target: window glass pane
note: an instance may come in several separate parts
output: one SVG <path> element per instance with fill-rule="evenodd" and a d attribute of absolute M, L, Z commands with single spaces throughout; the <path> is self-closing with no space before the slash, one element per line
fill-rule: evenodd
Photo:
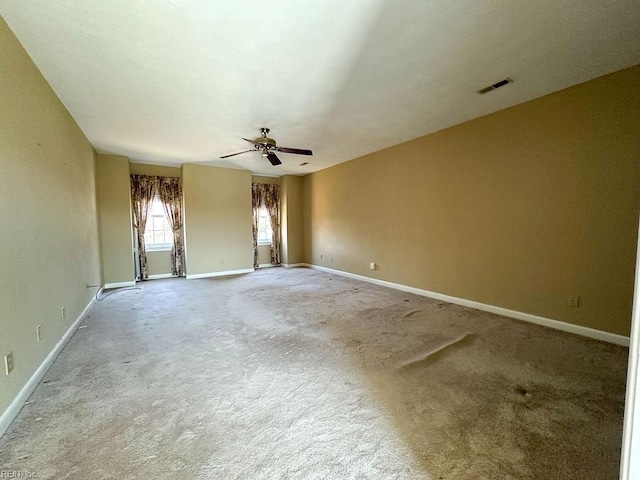
<path fill-rule="evenodd" d="M 265 207 L 262 207 L 259 213 L 258 228 L 258 241 L 260 242 L 269 243 L 271 240 L 272 232 L 269 215 Z"/>
<path fill-rule="evenodd" d="M 173 241 L 173 234 L 163 208 L 160 198 L 156 196 L 153 201 L 150 207 L 145 234 L 145 245 L 171 244 Z"/>
<path fill-rule="evenodd" d="M 164 209 L 160 200 L 158 196 L 156 196 L 152 202 L 150 209 L 150 215 L 160 216 L 164 216 Z"/>

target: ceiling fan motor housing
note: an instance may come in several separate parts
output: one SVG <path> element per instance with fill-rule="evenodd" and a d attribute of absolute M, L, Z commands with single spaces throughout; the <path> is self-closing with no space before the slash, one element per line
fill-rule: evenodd
<path fill-rule="evenodd" d="M 259 137 L 254 140 L 254 143 L 262 145 L 263 147 L 270 148 L 274 148 L 276 145 L 276 141 L 273 139 L 266 137 Z"/>
<path fill-rule="evenodd" d="M 261 150 L 261 154 L 263 157 L 267 157 L 270 151 L 276 148 L 276 142 L 274 139 L 267 137 L 267 135 L 271 129 L 263 127 L 260 130 L 262 137 L 259 137 L 254 140 L 254 143 L 257 150 Z"/>
<path fill-rule="evenodd" d="M 262 145 L 262 155 L 265 156 L 269 153 L 268 152 L 276 147 L 276 141 L 266 136 L 270 130 L 269 128 L 263 127 L 259 129 L 263 137 L 256 138 L 253 143 Z M 257 144 L 255 149 L 260 149 Z"/>

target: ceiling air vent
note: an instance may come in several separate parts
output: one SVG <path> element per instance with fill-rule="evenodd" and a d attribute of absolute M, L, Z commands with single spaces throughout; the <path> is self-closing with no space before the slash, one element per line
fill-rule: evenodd
<path fill-rule="evenodd" d="M 305 166 L 309 164 L 309 162 L 304 162 L 300 164 L 298 165 L 300 166 Z"/>
<path fill-rule="evenodd" d="M 513 82 L 513 80 L 509 78 L 505 79 L 477 91 L 477 93 L 481 94 L 485 94 L 493 90 L 497 89 L 506 85 Z"/>

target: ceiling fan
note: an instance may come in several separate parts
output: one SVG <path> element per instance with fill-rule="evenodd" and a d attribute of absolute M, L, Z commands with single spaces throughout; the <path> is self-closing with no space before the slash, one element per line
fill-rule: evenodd
<path fill-rule="evenodd" d="M 237 155 L 254 151 L 260 151 L 262 156 L 267 158 L 272 165 L 276 166 L 282 163 L 275 153 L 275 151 L 285 153 L 305 155 L 313 155 L 311 150 L 290 148 L 282 147 L 278 147 L 274 139 L 267 137 L 270 129 L 264 127 L 260 129 L 262 136 L 253 140 L 242 138 L 244 140 L 254 145 L 253 149 L 226 155 L 219 158 L 226 158 Z"/>

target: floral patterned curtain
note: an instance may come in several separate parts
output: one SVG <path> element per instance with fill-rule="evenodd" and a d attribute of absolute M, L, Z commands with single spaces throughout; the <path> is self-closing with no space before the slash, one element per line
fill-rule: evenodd
<path fill-rule="evenodd" d="M 265 184 L 263 190 L 263 202 L 269 215 L 272 229 L 271 254 L 271 265 L 278 266 L 281 264 L 280 259 L 280 226 L 279 203 L 279 185 Z"/>
<path fill-rule="evenodd" d="M 173 234 L 173 241 L 171 257 L 171 263 L 172 275 L 181 276 L 185 276 L 184 259 L 184 246 L 183 227 L 181 179 L 173 177 L 157 177 L 158 193 Z"/>
<path fill-rule="evenodd" d="M 134 219 L 134 225 L 137 230 L 138 253 L 140 269 L 140 279 L 144 280 L 148 278 L 148 269 L 147 260 L 144 237 L 149 210 L 155 194 L 157 181 L 156 177 L 152 177 L 143 175 L 131 175 L 131 189 Z"/>
<path fill-rule="evenodd" d="M 254 268 L 258 268 L 258 253 L 257 246 L 259 218 L 261 207 L 265 206 L 269 215 L 272 229 L 271 254 L 271 264 L 275 266 L 280 266 L 280 232 L 279 209 L 279 189 L 278 185 L 266 184 L 259 184 L 253 183 L 252 189 L 253 227 L 254 263 Z"/>
<path fill-rule="evenodd" d="M 252 230 L 253 234 L 254 264 L 254 268 L 258 268 L 259 264 L 258 261 L 258 237 L 259 219 L 260 211 L 262 204 L 262 197 L 261 188 L 262 184 L 258 184 L 254 183 L 252 186 L 252 208 L 253 226 Z"/>

